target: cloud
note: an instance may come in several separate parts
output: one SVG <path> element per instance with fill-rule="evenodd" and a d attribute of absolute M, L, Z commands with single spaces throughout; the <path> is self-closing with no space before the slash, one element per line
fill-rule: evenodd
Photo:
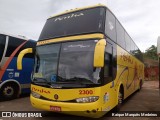
<path fill-rule="evenodd" d="M 160 8 L 159 6 L 160 2 L 159 0 L 151 1 L 153 0 L 147 0 L 131 1 L 123 0 L 119 1 L 115 0 L 109 0 L 109 6 L 110 8 L 114 13 L 120 21 L 124 27 L 142 51 L 144 51 L 152 45 L 156 45 L 157 43 L 157 39 L 160 34 L 160 27 L 157 26 L 160 26 L 160 18 L 159 14 Z"/>
<path fill-rule="evenodd" d="M 158 36 L 160 35 L 160 18 L 159 14 L 160 8 L 159 6 L 160 2 L 159 0 L 140 0 L 136 1 L 120 0 L 98 0 L 100 1 L 94 0 L 29 0 L 25 1 L 19 0 L 0 0 L 0 31 L 1 31 L 17 35 L 23 35 L 28 37 L 29 38 L 37 40 L 43 27 L 45 23 L 47 18 L 52 15 L 57 14 L 66 10 L 72 9 L 80 7 L 89 6 L 94 5 L 100 3 L 104 4 L 109 7 L 110 10 L 115 14 L 126 30 L 136 43 L 142 51 L 154 44 L 155 45 L 156 45 Z"/>
<path fill-rule="evenodd" d="M 28 37 L 33 39 L 37 39 L 37 36 L 39 36 L 41 30 L 49 14 L 48 13 L 48 5 L 44 0 L 42 1 L 37 0 L 31 1 L 33 0 L 28 0 L 24 2 L 19 0 L 11 0 L 13 1 L 7 0 L 0 0 L 0 25 L 1 31 L 2 31 L 13 34 L 19 34 L 24 35 Z"/>

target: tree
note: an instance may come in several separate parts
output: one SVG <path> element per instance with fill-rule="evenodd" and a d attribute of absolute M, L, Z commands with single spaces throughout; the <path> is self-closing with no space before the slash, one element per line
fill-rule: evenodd
<path fill-rule="evenodd" d="M 151 47 L 146 50 L 145 49 L 144 58 L 148 58 L 156 60 L 158 60 L 157 51 L 157 47 L 154 45 L 151 46 Z"/>

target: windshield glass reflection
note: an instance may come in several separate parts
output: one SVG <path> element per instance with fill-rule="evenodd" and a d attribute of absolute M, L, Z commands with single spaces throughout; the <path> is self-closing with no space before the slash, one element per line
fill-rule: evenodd
<path fill-rule="evenodd" d="M 93 67 L 94 51 L 97 40 L 90 40 L 86 41 L 82 41 L 67 42 L 65 43 L 53 44 L 42 46 L 37 47 L 36 63 L 35 68 L 34 81 L 37 82 L 45 82 L 57 84 L 63 83 L 62 84 L 70 83 L 71 85 L 72 83 L 79 84 L 101 84 L 99 74 L 101 70 L 100 68 L 96 68 L 96 69 Z"/>

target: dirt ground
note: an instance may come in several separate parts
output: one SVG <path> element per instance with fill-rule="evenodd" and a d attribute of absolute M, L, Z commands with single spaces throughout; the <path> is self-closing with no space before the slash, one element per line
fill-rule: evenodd
<path fill-rule="evenodd" d="M 154 89 L 159 89 L 159 81 L 157 80 L 155 81 L 145 81 L 143 85 L 143 88 Z"/>

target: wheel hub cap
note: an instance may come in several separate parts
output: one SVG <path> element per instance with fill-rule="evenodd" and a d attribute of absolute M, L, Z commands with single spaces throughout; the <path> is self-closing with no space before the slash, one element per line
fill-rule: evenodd
<path fill-rule="evenodd" d="M 13 88 L 9 86 L 7 86 L 4 90 L 4 92 L 3 90 L 4 95 L 8 96 L 12 96 L 14 92 Z"/>

